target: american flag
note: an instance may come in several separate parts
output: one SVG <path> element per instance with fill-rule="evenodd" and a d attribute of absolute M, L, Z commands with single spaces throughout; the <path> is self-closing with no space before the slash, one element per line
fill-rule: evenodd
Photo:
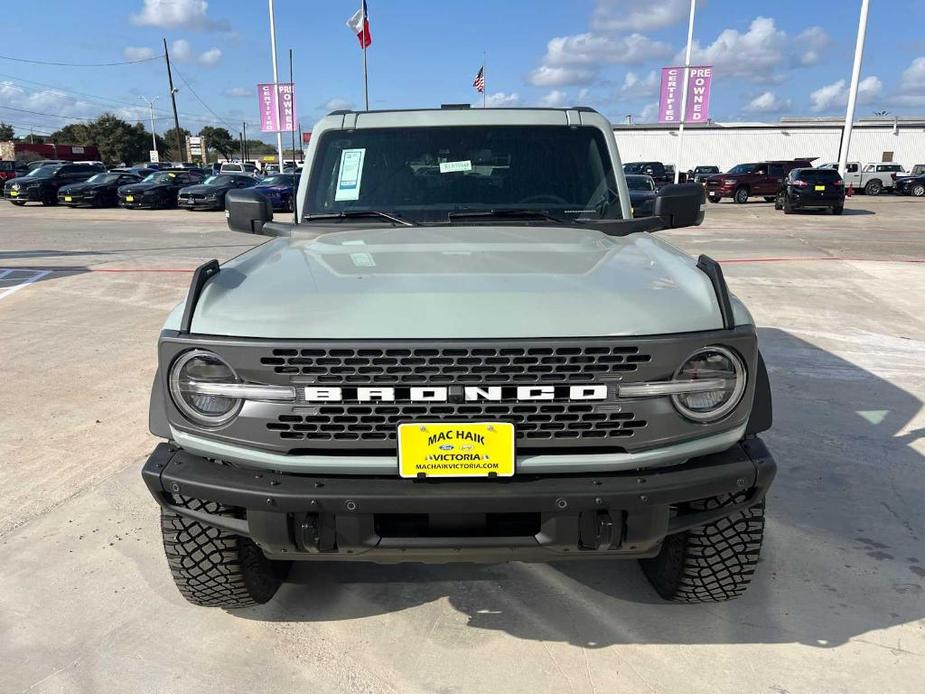
<path fill-rule="evenodd" d="M 473 83 L 473 87 L 480 93 L 484 93 L 485 87 L 484 66 L 480 68 L 480 69 Z"/>

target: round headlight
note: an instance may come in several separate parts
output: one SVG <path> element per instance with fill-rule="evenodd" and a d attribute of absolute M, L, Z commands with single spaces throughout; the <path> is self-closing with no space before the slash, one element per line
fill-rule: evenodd
<path fill-rule="evenodd" d="M 191 350 L 178 357 L 172 366 L 169 378 L 170 393 L 175 404 L 187 418 L 199 425 L 215 427 L 225 424 L 236 416 L 240 408 L 241 400 L 227 397 L 208 394 L 206 386 L 210 384 L 229 384 L 238 382 L 237 376 L 233 369 L 217 355 L 205 350 Z"/>
<path fill-rule="evenodd" d="M 675 381 L 712 381 L 716 383 L 717 388 L 672 395 L 671 399 L 675 407 L 684 417 L 699 422 L 708 422 L 720 419 L 728 414 L 739 404 L 746 387 L 746 371 L 742 361 L 733 351 L 720 347 L 707 347 L 696 352 L 685 361 L 675 374 Z"/>

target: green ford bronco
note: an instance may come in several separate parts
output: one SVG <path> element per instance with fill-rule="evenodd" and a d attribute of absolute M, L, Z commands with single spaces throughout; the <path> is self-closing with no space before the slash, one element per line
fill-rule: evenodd
<path fill-rule="evenodd" d="M 186 299 L 169 317 L 158 340 L 159 363 L 150 403 L 150 430 L 163 439 L 143 466 L 143 479 L 159 504 L 167 562 L 182 595 L 194 604 L 234 608 L 267 602 L 285 580 L 291 561 L 479 562 L 637 559 L 656 591 L 665 599 L 688 602 L 719 601 L 741 596 L 756 570 L 764 529 L 764 500 L 777 466 L 757 434 L 771 427 L 771 391 L 749 312 L 728 290 L 718 263 L 706 256 L 693 259 L 652 233 L 702 222 L 705 193 L 697 183 L 661 187 L 651 217 L 634 219 L 612 126 L 593 109 L 446 109 L 331 113 L 315 126 L 293 216 L 274 220 L 270 203 L 253 189 L 229 192 L 225 210 L 230 228 L 267 237 L 266 242 L 220 266 L 214 259 L 196 270 Z"/>

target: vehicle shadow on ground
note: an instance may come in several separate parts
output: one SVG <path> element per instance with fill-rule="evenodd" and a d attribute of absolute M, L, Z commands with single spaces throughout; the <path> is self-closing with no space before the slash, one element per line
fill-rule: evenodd
<path fill-rule="evenodd" d="M 795 214 L 811 216 L 834 216 L 829 209 L 819 209 L 812 208 L 808 209 L 800 209 L 794 212 Z M 849 207 L 845 207 L 842 213 L 843 216 L 858 216 L 875 215 L 876 212 L 869 210 Z"/>
<path fill-rule="evenodd" d="M 769 497 L 767 536 L 756 579 L 744 598 L 728 603 L 688 605 L 662 603 L 633 561 L 566 562 L 547 565 L 398 565 L 297 563 L 276 598 L 265 606 L 232 612 L 238 617 L 262 621 L 341 621 L 401 611 L 444 599 L 464 616 L 468 627 L 503 632 L 524 639 L 565 642 L 593 649 L 619 643 L 800 643 L 828 649 L 867 633 L 925 618 L 925 546 L 925 512 L 922 507 L 924 458 L 910 446 L 925 431 L 902 431 L 923 405 L 918 398 L 875 375 L 784 331 L 761 330 L 762 349 L 770 370 L 775 400 L 775 427 L 765 437 L 781 468 Z M 902 359 L 925 361 L 912 342 Z"/>

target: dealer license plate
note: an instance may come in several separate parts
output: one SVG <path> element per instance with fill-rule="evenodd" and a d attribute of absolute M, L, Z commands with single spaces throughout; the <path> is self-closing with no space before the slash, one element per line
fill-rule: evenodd
<path fill-rule="evenodd" d="M 133 202 L 134 200 L 134 196 L 130 195 L 127 195 L 125 198 L 126 202 Z"/>
<path fill-rule="evenodd" d="M 64 197 L 64 201 L 67 202 L 71 202 L 72 200 L 72 196 L 65 195 Z"/>
<path fill-rule="evenodd" d="M 826 186 L 824 185 L 815 185 L 814 188 L 815 191 L 824 191 L 826 190 Z"/>
<path fill-rule="evenodd" d="M 515 459 L 514 450 L 514 427 L 512 423 L 410 423 L 398 425 L 398 451 L 400 475 L 405 478 L 428 477 L 486 477 L 491 476 L 508 477 L 514 474 Z"/>
<path fill-rule="evenodd" d="M 13 197 L 18 197 L 19 194 L 18 191 L 10 191 L 10 196 Z"/>

